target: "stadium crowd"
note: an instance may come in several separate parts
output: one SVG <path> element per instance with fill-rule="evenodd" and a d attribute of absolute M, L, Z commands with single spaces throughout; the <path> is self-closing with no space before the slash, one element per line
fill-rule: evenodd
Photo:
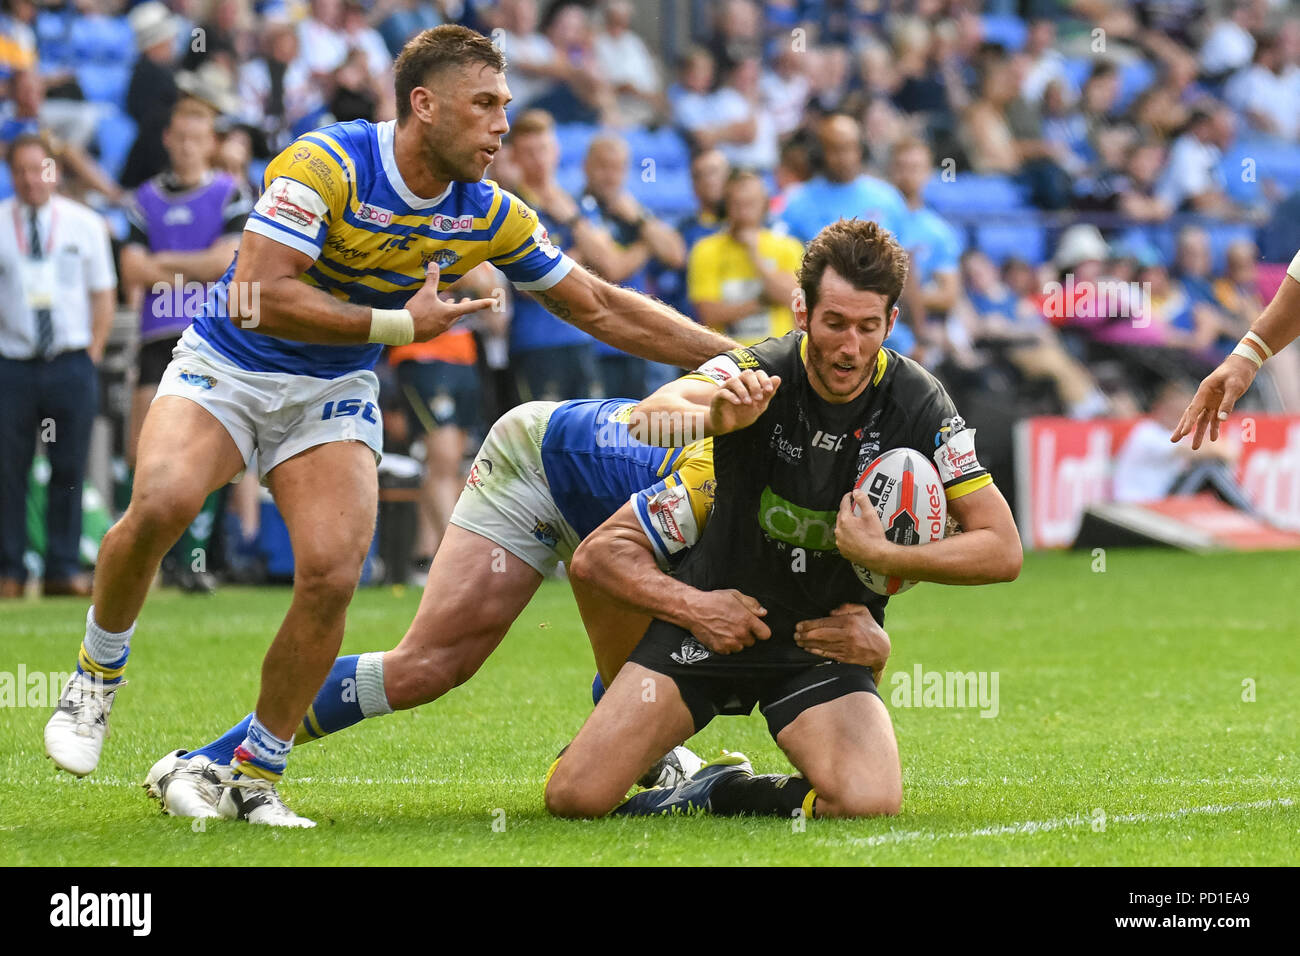
<path fill-rule="evenodd" d="M 528 202 L 557 244 L 602 277 L 652 294 L 746 344 L 789 330 L 802 245 L 842 215 L 875 219 L 895 233 L 913 258 L 898 325 L 886 344 L 932 369 L 980 427 L 986 464 L 995 472 L 1010 463 L 1010 425 L 1025 414 L 1132 415 L 1146 409 L 1166 385 L 1198 379 L 1229 353 L 1278 283 L 1300 240 L 1300 24 L 1289 5 L 1268 0 L 994 0 L 984 4 L 954 0 L 666 0 L 661 4 L 524 0 L 145 0 L 4 1 L 0 25 L 0 200 L 0 230 L 16 229 L 19 245 L 0 243 L 0 256 L 41 244 L 17 214 L 32 203 L 16 169 L 56 160 L 59 193 L 97 210 L 112 237 L 119 319 L 113 335 L 89 351 L 105 373 L 99 412 L 115 424 L 112 452 L 129 466 L 138 425 L 170 346 L 202 299 L 178 293 L 221 276 L 269 160 L 302 133 L 337 120 L 394 118 L 392 59 L 411 34 L 446 21 L 462 22 L 492 36 L 508 58 L 512 130 L 489 174 Z M 423 516 L 415 553 L 431 555 L 459 490 L 465 456 L 495 417 L 522 400 L 645 394 L 677 373 L 600 344 L 527 297 L 496 293 L 499 305 L 433 341 L 393 349 L 382 373 L 389 484 L 404 485 Z M 246 483 L 178 545 L 171 579 L 196 591 L 212 583 L 184 559 L 217 532 L 227 565 L 257 576 L 258 488 Z M 5 458 L 0 593 L 27 574 L 12 562 L 26 540 L 23 505 L 31 455 Z M 1251 400 L 1267 410 L 1300 411 L 1300 368 L 1290 352 L 1277 358 Z M 12 385 L 18 365 L 60 357 L 5 330 L 0 318 L 0 363 Z M 472 298 L 509 286 L 484 268 L 468 275 L 456 292 Z M 179 222 L 166 216 L 201 188 L 207 199 Z M 88 309 L 52 319 L 87 323 Z M 42 417 L 34 405 L 29 425 L 28 446 Z M 54 337 L 78 352 L 78 336 Z"/>

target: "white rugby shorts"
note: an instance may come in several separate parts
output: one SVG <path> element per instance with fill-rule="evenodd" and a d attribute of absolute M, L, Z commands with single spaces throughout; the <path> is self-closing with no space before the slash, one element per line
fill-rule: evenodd
<path fill-rule="evenodd" d="M 362 441 L 373 451 L 377 463 L 382 454 L 382 419 L 378 403 L 379 383 L 373 371 L 360 370 L 332 379 L 282 373 L 249 371 L 235 366 L 213 348 L 191 327 L 184 332 L 162 377 L 156 396 L 173 395 L 189 399 L 207 410 L 223 425 L 238 447 L 247 468 L 256 451 L 258 474 L 264 484 L 269 472 L 284 461 L 314 446 L 338 441 Z"/>

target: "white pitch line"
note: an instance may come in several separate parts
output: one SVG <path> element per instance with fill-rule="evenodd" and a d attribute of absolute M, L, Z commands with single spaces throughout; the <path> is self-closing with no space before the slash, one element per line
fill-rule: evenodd
<path fill-rule="evenodd" d="M 1024 835 L 1093 825 L 1093 817 L 1076 815 L 1051 820 L 1033 821 L 989 826 L 971 830 L 942 833 L 930 831 L 893 831 L 867 837 L 836 839 L 822 838 L 817 841 L 823 845 L 870 847 L 894 844 L 998 836 Z M 1275 798 L 1267 800 L 1230 804 L 1207 805 L 1152 813 L 1143 812 L 1126 814 L 1107 815 L 1104 820 L 1105 826 L 1128 823 L 1146 823 L 1173 820 L 1196 815 L 1219 815 L 1234 812 L 1296 806 L 1296 800 L 1289 798 Z"/>

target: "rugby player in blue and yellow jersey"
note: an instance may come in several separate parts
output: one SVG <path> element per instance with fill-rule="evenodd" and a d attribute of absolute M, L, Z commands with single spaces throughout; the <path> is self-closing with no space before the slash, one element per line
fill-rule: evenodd
<path fill-rule="evenodd" d="M 312 741 L 370 718 L 432 701 L 472 676 L 504 636 L 542 581 L 560 561 L 569 562 L 579 542 L 624 506 L 634 515 L 634 533 L 658 564 L 645 570 L 645 578 L 682 589 L 664 573 L 695 543 L 712 510 L 714 484 L 712 440 L 669 449 L 642 444 L 629 437 L 628 422 L 636 403 L 629 399 L 525 403 L 496 422 L 480 450 L 430 570 L 426 594 L 438 595 L 436 617 L 423 610 L 394 651 L 339 657 L 303 718 L 294 742 Z M 165 755 L 150 771 L 145 786 L 170 815 L 195 817 L 240 816 L 250 822 L 284 825 L 285 817 L 264 808 L 237 815 L 228 766 L 255 716 L 250 716 L 198 750 Z M 711 646 L 766 637 L 757 602 L 733 589 L 694 592 L 677 602 L 670 615 L 677 624 Z M 648 616 L 573 580 L 575 596 L 595 654 L 601 685 L 610 683 L 650 621 Z M 863 605 L 836 620 L 842 642 L 841 661 L 879 668 L 889 654 L 888 639 Z M 643 777 L 644 783 L 675 783 L 699 764 L 677 747 Z"/>
<path fill-rule="evenodd" d="M 445 303 L 437 293 L 480 262 L 490 261 L 552 312 L 625 351 L 675 365 L 695 365 L 731 344 L 647 297 L 600 282 L 555 248 L 529 208 L 483 176 L 508 130 L 504 58 L 487 38 L 463 27 L 448 25 L 423 32 L 410 40 L 395 64 L 398 119 L 390 123 L 344 122 L 305 135 L 278 156 L 266 171 L 265 190 L 245 228 L 238 255 L 177 347 L 142 429 L 131 506 L 102 544 L 78 667 L 45 731 L 45 749 L 60 768 L 84 776 L 98 765 L 110 708 L 121 682 L 135 623 L 161 557 L 191 521 L 207 495 L 245 470 L 256 450 L 258 468 L 287 524 L 296 564 L 293 601 L 263 663 L 261 690 L 247 736 L 236 750 L 233 784 L 240 806 L 284 809 L 273 786 L 285 768 L 291 741 L 340 646 L 346 612 L 374 529 L 381 430 L 373 365 L 384 346 L 427 340 L 493 300 Z M 491 565 L 493 543 L 477 537 L 459 543 L 463 563 Z M 438 615 L 446 596 L 430 584 L 416 622 Z"/>

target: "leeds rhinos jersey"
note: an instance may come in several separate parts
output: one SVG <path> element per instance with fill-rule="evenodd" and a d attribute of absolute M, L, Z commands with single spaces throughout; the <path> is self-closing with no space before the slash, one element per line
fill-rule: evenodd
<path fill-rule="evenodd" d="M 244 228 L 301 251 L 314 260 L 300 281 L 351 303 L 382 309 L 400 309 L 422 285 L 427 262 L 439 263 L 441 290 L 487 260 L 500 268 L 518 289 L 539 290 L 551 287 L 572 269 L 573 262 L 552 244 L 532 209 L 490 180 L 451 183 L 441 196 L 428 199 L 414 195 L 401 177 L 393 153 L 395 122 L 377 124 L 358 120 L 327 126 L 302 136 L 271 162 L 266 171 L 264 191 Z M 199 334 L 230 361 L 244 369 L 332 378 L 374 365 L 384 346 L 376 344 L 332 345 L 298 343 L 265 335 L 230 322 L 227 306 L 234 261 L 212 291 L 193 325 Z M 252 292 L 236 289 L 240 304 L 251 306 Z"/>
<path fill-rule="evenodd" d="M 695 543 L 713 505 L 712 438 L 680 448 L 667 449 L 638 443 L 628 433 L 628 422 L 637 402 L 630 399 L 572 400 L 558 405 L 548 420 L 541 447 L 543 468 L 552 497 L 564 518 L 583 539 L 629 499 L 661 565 L 666 567 L 675 555 Z"/>
<path fill-rule="evenodd" d="M 741 664 L 761 666 L 824 661 L 793 644 L 793 628 L 798 621 L 822 617 L 844 602 L 866 605 L 881 624 L 887 599 L 867 590 L 835 547 L 834 529 L 841 500 L 870 461 L 892 448 L 910 447 L 932 455 L 950 501 L 990 484 L 992 480 L 976 459 L 973 429 L 967 429 L 942 385 L 918 364 L 882 347 L 870 384 L 856 400 L 842 405 L 829 404 L 814 393 L 804 365 L 805 335 L 800 331 L 713 358 L 692 375 L 722 384 L 746 369 L 761 369 L 783 379 L 766 410 L 751 427 L 713 439 L 717 494 L 707 530 L 682 561 L 675 574 L 690 585 L 706 590 L 734 588 L 761 601 L 773 636 L 727 658 Z"/>

